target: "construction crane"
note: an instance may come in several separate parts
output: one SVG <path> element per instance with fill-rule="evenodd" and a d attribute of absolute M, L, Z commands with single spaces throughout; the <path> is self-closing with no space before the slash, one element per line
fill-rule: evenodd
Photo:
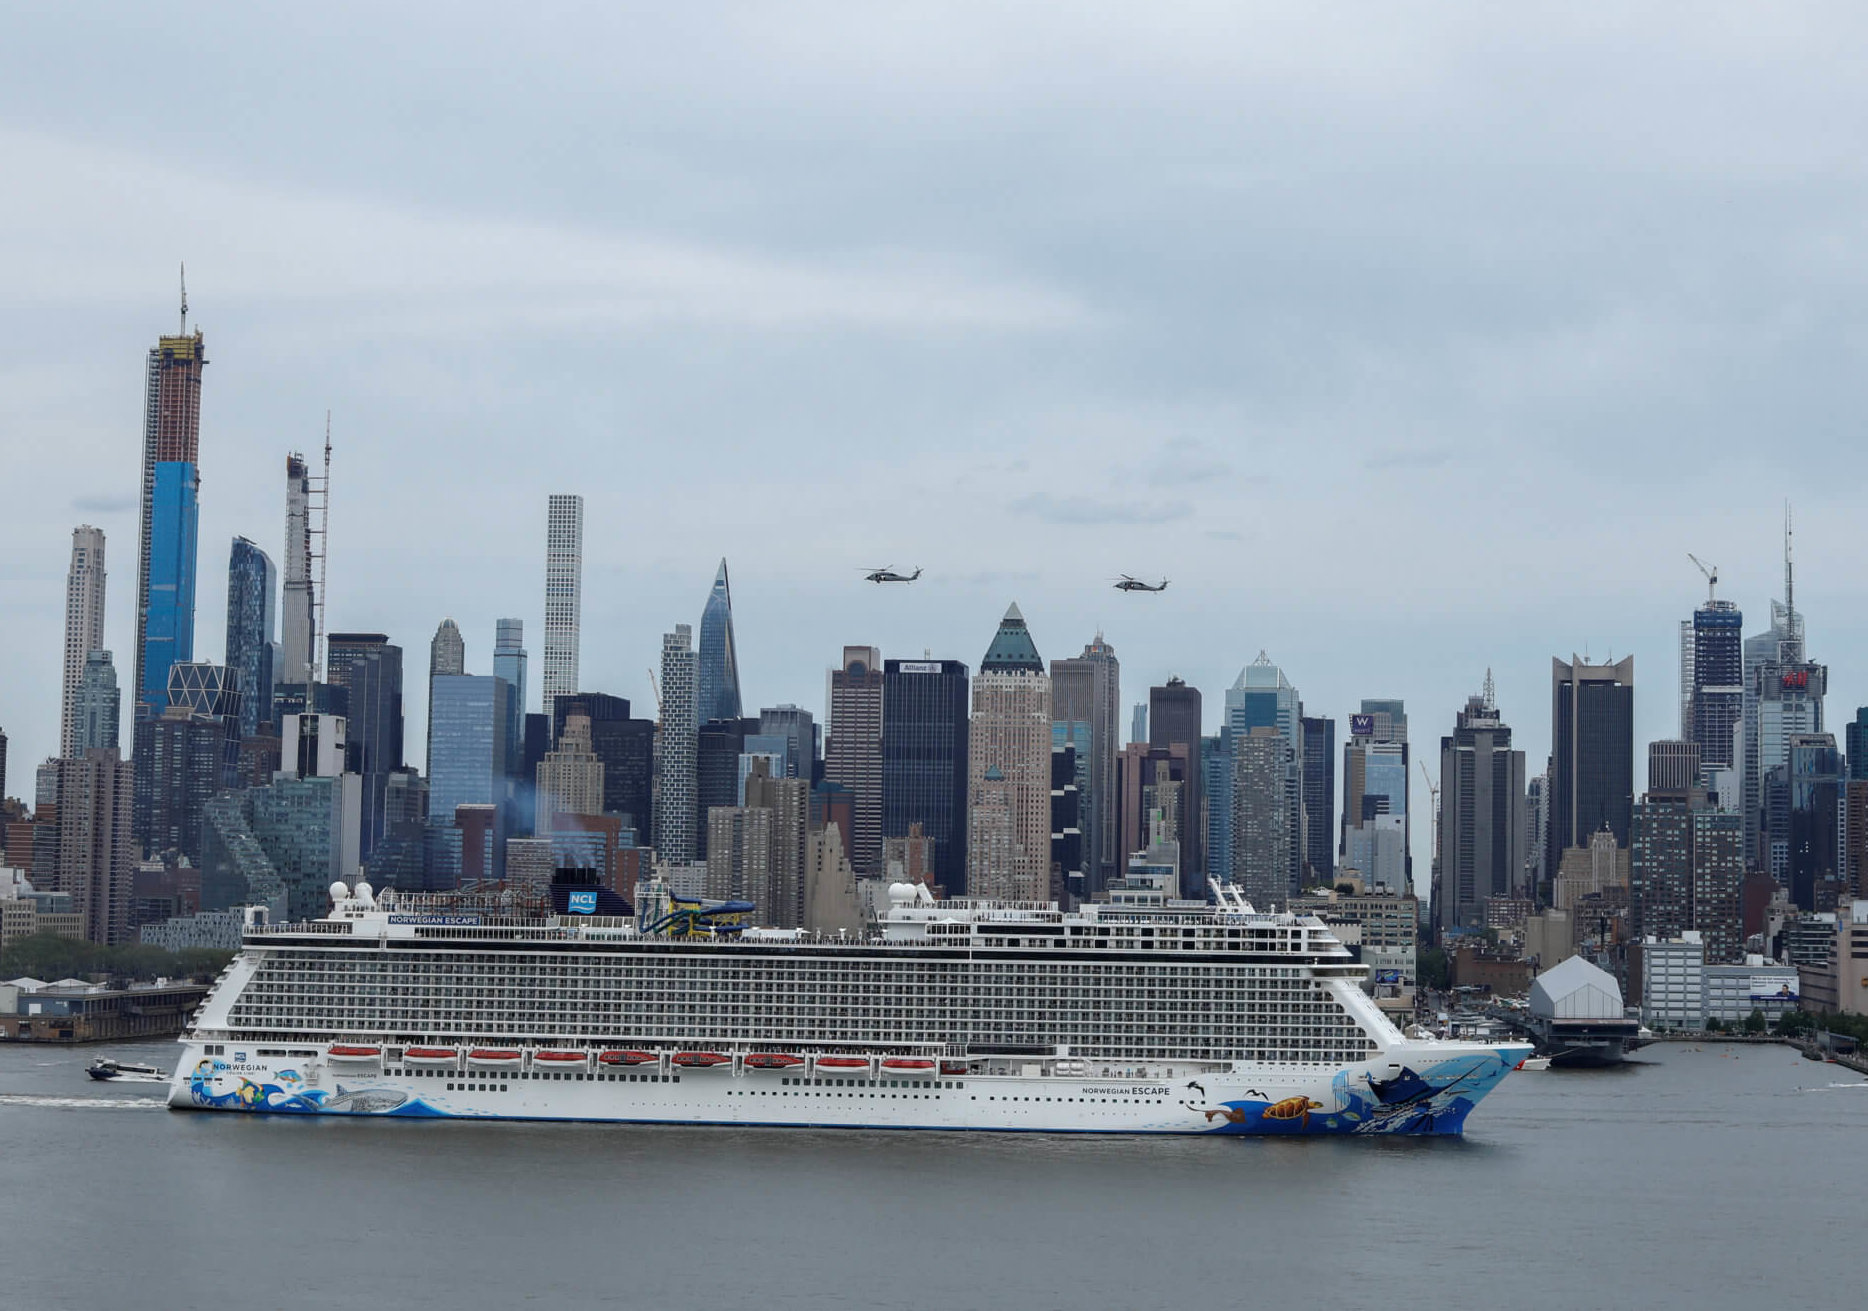
<path fill-rule="evenodd" d="M 1440 788 L 1431 775 L 1424 760 L 1419 760 L 1419 764 L 1429 791 L 1432 821 L 1432 866 L 1437 872 L 1440 856 Z"/>
<path fill-rule="evenodd" d="M 658 711 L 658 721 L 663 717 L 663 706 L 660 688 L 653 668 L 649 668 L 647 672 L 652 691 L 656 699 Z"/>
<path fill-rule="evenodd" d="M 1718 581 L 1718 571 L 1716 565 L 1708 565 L 1692 553 L 1688 552 L 1688 557 L 1699 569 L 1706 578 L 1708 583 L 1708 598 L 1709 602 L 1716 599 L 1716 588 Z"/>

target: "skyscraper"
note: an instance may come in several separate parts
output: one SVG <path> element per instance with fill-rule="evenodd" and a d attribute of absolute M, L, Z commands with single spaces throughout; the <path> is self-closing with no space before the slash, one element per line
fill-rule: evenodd
<path fill-rule="evenodd" d="M 1286 907 L 1292 894 L 1292 827 L 1289 821 L 1289 744 L 1274 724 L 1260 724 L 1232 736 L 1232 880 L 1259 912 Z"/>
<path fill-rule="evenodd" d="M 1093 897 L 1123 870 L 1127 857 L 1119 849 L 1115 786 L 1116 760 L 1122 745 L 1120 738 L 1120 667 L 1114 649 L 1099 632 L 1079 657 L 1052 660 L 1053 726 L 1064 725 L 1064 738 L 1079 746 L 1081 788 L 1079 804 L 1082 825 L 1087 892 Z M 1087 739 L 1077 744 L 1075 725 L 1082 725 Z"/>
<path fill-rule="evenodd" d="M 443 672 L 430 679 L 431 722 L 429 728 L 429 823 L 431 831 L 441 835 L 442 861 L 446 867 L 441 886 L 452 886 L 454 878 L 500 877 L 503 861 L 505 806 L 509 796 L 509 767 L 510 685 L 504 678 Z M 456 811 L 460 806 L 491 806 L 496 816 L 490 843 L 491 869 L 463 869 Z"/>
<path fill-rule="evenodd" d="M 1252 663 L 1243 668 L 1233 687 L 1226 692 L 1226 726 L 1231 730 L 1236 754 L 1243 740 L 1258 728 L 1273 728 L 1284 745 L 1284 797 L 1279 812 L 1290 830 L 1278 848 L 1289 862 L 1286 893 L 1298 890 L 1304 849 L 1305 820 L 1302 793 L 1302 707 L 1297 691 L 1263 650 Z M 1252 777 L 1262 765 L 1262 748 L 1253 748 Z M 1239 835 L 1235 832 L 1234 869 L 1240 868 Z M 1235 765 L 1235 780 L 1245 777 Z M 1266 849 L 1260 843 L 1255 850 L 1260 854 Z M 1235 797 L 1235 815 L 1240 805 Z"/>
<path fill-rule="evenodd" d="M 1743 958 L 1739 889 L 1744 877 L 1742 816 L 1709 808 L 1703 793 L 1694 787 L 1683 789 L 1650 789 L 1634 807 L 1631 830 L 1629 898 L 1632 936 L 1638 941 L 1652 936 L 1666 942 L 1692 929 L 1703 936 L 1706 963 L 1739 963 Z"/>
<path fill-rule="evenodd" d="M 272 688 L 280 680 L 274 667 L 279 651 L 275 638 L 278 579 L 274 563 L 262 549 L 245 537 L 234 537 L 229 561 L 225 657 L 226 667 L 239 670 L 244 693 L 239 732 L 244 739 L 254 736 L 262 725 L 272 724 Z"/>
<path fill-rule="evenodd" d="M 61 712 L 60 757 L 75 758 L 81 754 L 78 745 L 78 702 L 88 656 L 103 649 L 103 627 L 106 588 L 105 539 L 103 532 L 86 524 L 74 529 L 66 597 L 64 655 Z"/>
<path fill-rule="evenodd" d="M 1735 603 L 1710 597 L 1696 609 L 1690 622 L 1682 622 L 1682 667 L 1690 679 L 1682 689 L 1683 715 L 1680 737 L 1698 746 L 1700 767 L 1709 785 L 1718 790 L 1718 773 L 1738 768 L 1738 730 L 1743 718 L 1744 689 L 1742 613 Z"/>
<path fill-rule="evenodd" d="M 1052 741 L 1050 680 L 1016 603 L 1007 610 L 974 679 L 969 746 L 967 806 L 967 889 L 975 897 L 1043 901 L 1050 896 L 1050 777 Z"/>
<path fill-rule="evenodd" d="M 551 716 L 555 697 L 577 693 L 579 686 L 583 498 L 573 494 L 554 494 L 548 500 L 545 621 L 542 688 L 544 713 Z"/>
<path fill-rule="evenodd" d="M 538 767 L 535 781 L 536 795 L 535 832 L 542 837 L 552 834 L 559 815 L 595 816 L 603 813 L 604 769 L 591 744 L 591 722 L 587 715 L 573 713 L 565 720 L 565 731 Z"/>
<path fill-rule="evenodd" d="M 849 861 L 859 876 L 874 877 L 882 873 L 883 707 L 884 674 L 879 649 L 866 646 L 844 646 L 841 666 L 830 673 L 824 779 L 847 788 L 852 795 L 854 832 L 844 838 Z"/>
<path fill-rule="evenodd" d="M 1306 885 L 1328 885 L 1335 875 L 1333 822 L 1336 800 L 1335 722 L 1332 718 L 1304 716 L 1300 720 L 1302 751 L 1302 797 L 1306 819 L 1304 860 Z"/>
<path fill-rule="evenodd" d="M 698 722 L 739 718 L 742 712 L 727 565 L 723 557 L 701 618 L 698 661 Z"/>
<path fill-rule="evenodd" d="M 517 618 L 497 619 L 492 672 L 510 683 L 512 720 L 509 730 L 509 741 L 517 751 L 523 745 L 523 718 L 526 701 L 528 656 L 523 644 L 523 622 Z"/>
<path fill-rule="evenodd" d="M 763 895 L 755 898 L 768 923 L 779 928 L 797 928 L 802 922 L 811 784 L 807 778 L 775 778 L 764 769 L 756 765 L 745 780 L 746 809 L 772 812 L 767 880 Z"/>
<path fill-rule="evenodd" d="M 630 701 L 602 693 L 582 692 L 556 697 L 550 737 L 561 738 L 570 713 L 580 713 L 589 718 L 592 750 L 604 767 L 604 813 L 616 816 L 635 832 L 638 845 L 650 846 L 657 724 L 652 719 L 632 718 Z"/>
<path fill-rule="evenodd" d="M 1787 856 L 1780 881 L 1788 888 L 1792 902 L 1804 911 L 1832 911 L 1847 894 L 1843 892 L 1842 837 L 1844 765 L 1832 734 L 1821 732 L 1792 734 L 1787 748 L 1788 823 L 1785 827 Z"/>
<path fill-rule="evenodd" d="M 1824 732 L 1823 701 L 1826 692 L 1827 668 L 1807 659 L 1804 616 L 1794 606 L 1794 562 L 1789 512 L 1786 507 L 1784 551 L 1785 597 L 1770 604 L 1770 628 L 1743 641 L 1743 718 L 1742 805 L 1745 821 L 1747 859 L 1755 869 L 1767 871 L 1781 881 L 1786 877 L 1789 836 L 1781 826 L 1771 826 L 1767 812 L 1788 823 L 1787 805 L 1770 806 L 1766 782 L 1774 770 L 1789 770 L 1789 741 L 1793 735 Z"/>
<path fill-rule="evenodd" d="M 284 574 L 281 631 L 281 653 L 275 681 L 287 685 L 309 685 L 314 681 L 317 658 L 314 618 L 315 598 L 311 567 L 312 554 L 310 509 L 311 483 L 309 467 L 301 454 L 294 452 L 286 457 L 286 522 L 284 546 Z"/>
<path fill-rule="evenodd" d="M 808 783 L 813 782 L 817 764 L 816 729 L 814 716 L 807 710 L 788 703 L 779 706 L 762 708 L 759 719 L 759 731 L 762 735 L 783 737 L 787 742 L 784 776 L 801 778 Z"/>
<path fill-rule="evenodd" d="M 1436 897 L 1441 932 L 1456 928 L 1477 930 L 1485 927 L 1485 903 L 1491 899 L 1524 896 L 1526 835 L 1525 754 L 1511 748 L 1511 732 L 1492 703 L 1489 677 L 1486 694 L 1470 697 L 1464 710 L 1457 714 L 1453 733 L 1440 739 L 1441 808 L 1437 867 L 1441 884 Z"/>
<path fill-rule="evenodd" d="M 1202 705 L 1200 692 L 1177 676 L 1171 676 L 1165 685 L 1150 688 L 1149 739 L 1150 747 L 1183 747 L 1187 753 L 1186 786 L 1182 805 L 1183 823 L 1178 837 L 1180 857 L 1180 896 L 1203 899 L 1206 883 L 1204 792 L 1201 775 Z"/>
<path fill-rule="evenodd" d="M 969 682 L 967 665 L 959 661 L 923 659 L 909 661 L 889 660 L 884 663 L 883 714 L 883 832 L 885 840 L 905 838 L 918 831 L 931 845 L 933 878 L 953 896 L 966 895 L 966 806 L 969 766 Z"/>
<path fill-rule="evenodd" d="M 202 372 L 206 362 L 202 333 L 186 334 L 187 302 L 183 291 L 181 335 L 160 337 L 147 359 L 133 681 L 137 715 L 159 713 L 167 685 L 167 665 L 192 658 L 197 468 Z"/>
<path fill-rule="evenodd" d="M 1359 712 L 1350 717 L 1350 733 L 1344 749 L 1343 804 L 1340 851 L 1344 864 L 1357 868 L 1372 883 L 1397 891 L 1413 891 L 1411 848 L 1411 755 L 1404 702 L 1400 699 L 1364 698 Z M 1323 821 L 1313 815 L 1308 817 L 1311 827 Z"/>
<path fill-rule="evenodd" d="M 434 756 L 434 690 L 436 677 L 465 674 L 465 649 L 463 637 L 455 621 L 447 617 L 438 626 L 431 643 L 428 698 L 426 767 L 431 775 Z"/>
<path fill-rule="evenodd" d="M 347 712 L 348 768 L 362 778 L 359 841 L 362 859 L 369 860 L 388 826 L 387 792 L 390 776 L 404 769 L 403 651 L 381 633 L 343 632 L 330 634 L 327 640 L 327 679 L 332 686 L 343 688 Z"/>
<path fill-rule="evenodd" d="M 660 766 L 654 805 L 654 843 L 659 859 L 665 864 L 684 865 L 693 862 L 697 845 L 697 663 L 690 626 L 681 623 L 663 638 L 661 677 Z"/>
<path fill-rule="evenodd" d="M 82 758 L 87 751 L 97 747 L 117 751 L 120 743 L 121 697 L 111 651 L 98 649 L 87 655 L 77 697 L 75 731 L 71 748 L 66 754 L 68 758 Z"/>
<path fill-rule="evenodd" d="M 112 945 L 126 941 L 130 934 L 130 911 L 136 859 L 132 830 L 133 767 L 113 751 L 97 749 L 78 759 L 60 759 L 50 762 L 56 814 L 57 852 L 55 887 L 40 890 L 70 892 L 87 940 Z"/>
<path fill-rule="evenodd" d="M 1549 786 L 1549 818 L 1545 867 L 1553 878 L 1567 849 L 1588 847 L 1592 835 L 1605 828 L 1614 835 L 1616 847 L 1627 849 L 1633 805 L 1633 656 L 1611 664 L 1591 665 L 1575 655 L 1569 663 L 1552 658 L 1552 750 Z"/>

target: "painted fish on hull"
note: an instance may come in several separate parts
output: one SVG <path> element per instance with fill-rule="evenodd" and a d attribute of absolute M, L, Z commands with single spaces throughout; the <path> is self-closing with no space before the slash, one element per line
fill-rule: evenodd
<path fill-rule="evenodd" d="M 418 1098 L 396 1090 L 380 1089 L 345 1090 L 341 1085 L 335 1094 L 307 1086 L 297 1070 L 265 1071 L 257 1081 L 221 1060 L 201 1059 L 189 1076 L 190 1100 L 200 1108 L 270 1113 L 431 1116 L 444 1115 Z"/>
<path fill-rule="evenodd" d="M 1452 1135 L 1461 1133 L 1466 1117 L 1478 1100 L 1512 1068 L 1505 1052 L 1436 1062 L 1418 1071 L 1406 1067 L 1389 1079 L 1360 1076 L 1361 1087 L 1353 1087 L 1347 1072 L 1339 1072 L 1331 1082 L 1328 1103 L 1303 1094 L 1273 1101 L 1260 1095 L 1210 1106 L 1182 1103 L 1189 1111 L 1204 1117 L 1211 1133 L 1256 1134 L 1385 1134 Z"/>

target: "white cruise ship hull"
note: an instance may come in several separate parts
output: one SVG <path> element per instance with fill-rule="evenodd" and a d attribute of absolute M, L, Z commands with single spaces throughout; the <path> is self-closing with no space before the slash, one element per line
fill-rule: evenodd
<path fill-rule="evenodd" d="M 532 1058 L 508 1069 L 476 1068 L 464 1059 L 452 1068 L 411 1067 L 385 1047 L 386 1060 L 334 1059 L 325 1049 L 266 1054 L 247 1046 L 189 1042 L 170 1087 L 172 1108 L 271 1114 L 369 1115 L 417 1118 L 587 1121 L 608 1123 L 982 1131 L 1281 1135 L 1358 1134 L 1458 1135 L 1471 1108 L 1532 1050 L 1527 1046 L 1407 1041 L 1356 1065 L 1334 1069 L 1305 1064 L 1236 1062 L 1229 1070 L 1198 1069 L 1169 1062 L 1116 1066 L 1100 1063 L 997 1061 L 990 1072 L 888 1076 L 873 1068 L 860 1077 L 751 1069 L 735 1058 L 713 1068 L 677 1068 L 671 1052 L 640 1068 L 579 1072 L 537 1068 Z"/>

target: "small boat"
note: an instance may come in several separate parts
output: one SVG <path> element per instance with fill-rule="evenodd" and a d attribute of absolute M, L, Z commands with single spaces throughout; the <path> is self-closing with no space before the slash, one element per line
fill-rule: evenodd
<path fill-rule="evenodd" d="M 598 1063 L 609 1066 L 633 1066 L 658 1062 L 659 1058 L 655 1053 L 638 1050 L 606 1050 L 598 1054 Z"/>
<path fill-rule="evenodd" d="M 843 1056 L 818 1056 L 815 1061 L 816 1067 L 821 1070 L 828 1070 L 840 1072 L 856 1072 L 869 1070 L 871 1062 L 869 1057 Z"/>
<path fill-rule="evenodd" d="M 967 1062 L 960 1060 L 942 1060 L 940 1064 L 940 1075 L 945 1076 L 964 1076 L 968 1071 Z"/>
<path fill-rule="evenodd" d="M 489 1068 L 515 1068 L 521 1063 L 521 1052 L 514 1049 L 473 1048 L 468 1051 L 467 1058 L 469 1064 Z"/>
<path fill-rule="evenodd" d="M 167 1082 L 169 1075 L 157 1067 L 123 1062 L 100 1058 L 87 1067 L 87 1074 L 94 1080 L 111 1080 L 125 1082 Z"/>
<path fill-rule="evenodd" d="M 908 1074 L 932 1072 L 936 1067 L 936 1062 L 931 1059 L 895 1057 L 884 1058 L 880 1065 L 885 1073 Z"/>
<path fill-rule="evenodd" d="M 1551 1058 L 1547 1056 L 1540 1056 L 1535 1055 L 1524 1057 L 1513 1069 L 1522 1072 L 1531 1072 L 1546 1071 L 1551 1068 Z"/>
<path fill-rule="evenodd" d="M 585 1066 L 588 1054 L 582 1051 L 564 1050 L 538 1050 L 533 1053 L 533 1063 L 535 1067 L 540 1067 L 556 1069 Z"/>
<path fill-rule="evenodd" d="M 672 1059 L 675 1065 L 684 1068 L 707 1068 L 730 1063 L 731 1057 L 723 1053 L 690 1051 L 691 1052 L 676 1052 Z"/>
<path fill-rule="evenodd" d="M 454 1048 L 436 1047 L 409 1047 L 404 1050 L 403 1060 L 406 1065 L 426 1067 L 443 1066 L 454 1066 L 457 1062 L 458 1050 Z"/>
<path fill-rule="evenodd" d="M 381 1048 L 373 1046 L 361 1046 L 334 1044 L 328 1050 L 328 1058 L 333 1061 L 352 1062 L 372 1061 L 379 1060 L 382 1054 Z"/>
<path fill-rule="evenodd" d="M 747 1068 L 766 1071 L 785 1070 L 802 1066 L 804 1062 L 803 1058 L 795 1055 L 780 1053 L 754 1053 L 744 1057 L 744 1063 Z"/>

